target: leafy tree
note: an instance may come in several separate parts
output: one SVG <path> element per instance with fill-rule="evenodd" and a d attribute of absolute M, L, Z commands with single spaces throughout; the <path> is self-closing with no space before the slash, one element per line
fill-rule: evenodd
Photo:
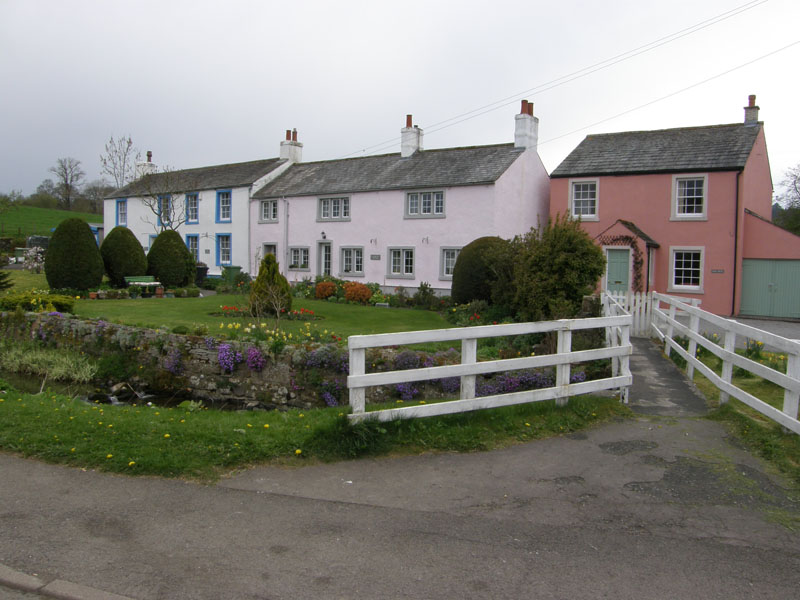
<path fill-rule="evenodd" d="M 268 314 L 275 316 L 277 328 L 280 318 L 282 312 L 291 310 L 292 299 L 291 288 L 286 278 L 280 273 L 278 264 L 274 255 L 267 253 L 261 261 L 258 274 L 251 287 L 250 296 L 250 310 L 252 315 L 258 319 Z"/>
<path fill-rule="evenodd" d="M 80 161 L 70 157 L 58 159 L 56 165 L 48 170 L 56 176 L 55 196 L 59 199 L 60 206 L 67 210 L 71 210 L 73 202 L 78 195 L 81 184 L 85 177 L 85 172 L 82 170 Z"/>
<path fill-rule="evenodd" d="M 103 261 L 94 236 L 88 224 L 79 218 L 70 218 L 60 223 L 53 234 L 45 256 L 45 271 L 47 282 L 51 288 L 72 288 L 83 290 L 97 287 L 101 283 L 103 274 Z"/>
<path fill-rule="evenodd" d="M 519 317 L 525 320 L 541 320 L 572 317 L 579 312 L 583 296 L 593 292 L 605 268 L 605 258 L 602 251 L 581 227 L 579 222 L 566 215 L 557 215 L 555 219 L 549 219 L 546 226 L 532 229 L 514 242 L 514 252 L 517 257 L 514 266 L 514 304 Z"/>
<path fill-rule="evenodd" d="M 127 227 L 117 226 L 106 235 L 100 249 L 103 260 L 105 271 L 113 285 L 117 287 L 125 287 L 125 277 L 145 275 L 147 271 L 147 260 L 142 246 L 134 234 Z"/>
<path fill-rule="evenodd" d="M 147 274 L 152 275 L 165 286 L 172 287 L 184 286 L 194 280 L 195 270 L 195 263 L 193 257 L 180 236 L 176 231 L 170 229 L 162 232 L 153 242 L 147 256 Z"/>
<path fill-rule="evenodd" d="M 135 176 L 135 166 L 141 157 L 141 153 L 134 147 L 131 136 L 115 139 L 113 134 L 105 145 L 105 152 L 100 156 L 101 166 L 101 172 L 110 176 L 115 186 L 115 189 L 119 189 L 134 180 Z"/>

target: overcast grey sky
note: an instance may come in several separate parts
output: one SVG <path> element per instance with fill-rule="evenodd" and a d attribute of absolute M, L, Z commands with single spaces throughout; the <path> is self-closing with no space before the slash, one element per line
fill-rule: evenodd
<path fill-rule="evenodd" d="M 109 136 L 131 135 L 140 151 L 152 150 L 157 165 L 184 168 L 275 157 L 286 129 L 297 128 L 305 162 L 399 151 L 399 132 L 409 112 L 425 131 L 424 148 L 513 142 L 514 117 L 522 97 L 533 101 L 540 121 L 540 154 L 549 172 L 589 133 L 650 129 L 741 122 L 748 94 L 757 94 L 776 186 L 787 168 L 800 163 L 798 136 L 800 40 L 800 3 L 796 0 L 641 0 L 536 2 L 499 0 L 309 1 L 99 0 L 0 0 L 0 192 L 33 192 L 60 156 L 80 159 L 89 180 L 100 177 L 99 157 Z M 679 32 L 660 46 L 559 85 L 545 84 Z M 436 125 L 484 106 L 472 118 Z"/>

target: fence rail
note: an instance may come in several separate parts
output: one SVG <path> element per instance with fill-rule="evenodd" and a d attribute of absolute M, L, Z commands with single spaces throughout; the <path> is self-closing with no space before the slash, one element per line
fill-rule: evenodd
<path fill-rule="evenodd" d="M 351 411 L 349 418 L 354 421 L 373 419 L 384 421 L 456 413 L 496 407 L 555 399 L 558 405 L 566 405 L 569 396 L 619 388 L 623 399 L 627 399 L 626 389 L 633 382 L 629 367 L 631 316 L 623 310 L 619 314 L 596 318 L 444 329 L 350 337 L 348 341 L 350 361 L 350 373 L 347 381 Z M 371 348 L 461 340 L 461 364 L 379 373 L 366 373 L 366 350 Z M 460 376 L 460 399 L 431 404 L 366 412 L 366 387 L 437 379 Z M 557 332 L 557 350 L 555 354 L 511 359 L 477 362 L 477 341 L 481 339 L 549 332 Z M 476 375 L 543 367 L 556 367 L 555 387 L 475 398 Z M 570 384 L 570 369 L 574 363 L 611 358 L 617 366 L 612 377 Z M 577 330 L 606 328 L 607 347 L 593 350 L 572 351 L 572 332 Z"/>
<path fill-rule="evenodd" d="M 653 331 L 665 345 L 665 352 L 668 356 L 674 351 L 687 361 L 687 374 L 691 381 L 695 368 L 712 382 L 720 391 L 720 403 L 724 404 L 732 396 L 795 433 L 800 433 L 800 422 L 798 418 L 798 407 L 800 396 L 800 343 L 738 322 L 708 313 L 677 298 L 653 292 L 652 325 Z M 785 389 L 782 410 L 776 408 L 732 384 L 733 366 L 747 370 Z M 787 356 L 787 370 L 785 374 L 734 352 L 738 335 L 771 346 Z M 720 376 L 696 358 L 698 344 L 722 360 L 722 372 Z M 722 346 L 702 336 L 700 328 L 703 321 L 723 331 Z M 689 339 L 688 350 L 683 348 L 674 338 L 675 332 Z M 678 311 L 690 316 L 688 326 L 677 320 Z M 665 309 L 660 308 L 662 303 L 666 305 Z"/>

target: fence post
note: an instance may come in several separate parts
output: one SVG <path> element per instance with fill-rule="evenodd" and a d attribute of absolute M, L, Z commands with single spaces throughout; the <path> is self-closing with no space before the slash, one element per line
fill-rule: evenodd
<path fill-rule="evenodd" d="M 670 356 L 671 348 L 669 342 L 673 335 L 673 328 L 672 321 L 674 321 L 676 317 L 676 313 L 677 309 L 676 305 L 671 302 L 668 302 L 670 307 L 669 312 L 669 321 L 667 324 L 667 329 L 665 343 L 665 354 L 668 358 Z"/>
<path fill-rule="evenodd" d="M 461 351 L 461 364 L 473 364 L 477 362 L 477 339 L 463 339 Z M 460 399 L 470 399 L 475 398 L 476 384 L 476 375 L 466 375 L 461 377 L 460 384 Z"/>
<path fill-rule="evenodd" d="M 365 359 L 366 349 L 361 348 L 350 349 L 349 354 L 350 375 L 353 376 L 365 374 Z M 365 413 L 365 387 L 351 387 L 349 391 L 349 402 L 352 414 Z"/>
<path fill-rule="evenodd" d="M 556 406 L 563 406 L 567 405 L 569 397 L 567 387 L 570 382 L 570 363 L 558 364 L 556 368 L 556 384 L 559 389 L 559 397 L 556 398 Z M 558 330 L 557 345 L 557 353 L 559 354 L 571 352 L 571 330 L 565 328 Z"/>
<path fill-rule="evenodd" d="M 623 325 L 620 329 L 620 347 L 626 347 L 630 346 L 631 329 L 631 325 Z M 631 375 L 630 366 L 630 356 L 626 354 L 620 357 L 620 371 L 623 376 L 627 376 Z M 619 388 L 620 399 L 624 404 L 628 404 L 630 386 Z"/>
<path fill-rule="evenodd" d="M 723 347 L 726 352 L 735 353 L 735 342 L 736 334 L 734 331 L 725 329 Z M 724 382 L 731 383 L 732 379 L 733 364 L 731 360 L 727 359 L 723 359 L 721 376 Z M 721 406 L 729 401 L 729 393 L 722 391 L 720 391 L 719 401 Z"/>
<path fill-rule="evenodd" d="M 784 393 L 784 399 L 782 411 L 794 419 L 798 419 L 798 408 L 800 395 L 796 392 L 786 389 Z M 787 370 L 786 375 L 796 380 L 800 379 L 800 355 L 796 352 L 787 355 Z"/>
<path fill-rule="evenodd" d="M 695 313 L 691 313 L 689 328 L 691 332 L 698 333 L 699 327 L 700 317 Z M 696 357 L 697 343 L 693 338 L 690 338 L 688 352 L 690 356 L 694 358 Z M 687 361 L 687 376 L 690 381 L 693 381 L 694 370 L 694 366 L 691 361 Z"/>

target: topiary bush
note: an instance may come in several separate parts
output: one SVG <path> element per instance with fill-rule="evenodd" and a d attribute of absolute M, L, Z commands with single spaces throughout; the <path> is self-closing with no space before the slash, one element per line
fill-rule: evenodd
<path fill-rule="evenodd" d="M 77 218 L 70 218 L 60 223 L 53 234 L 45 256 L 45 271 L 47 282 L 51 288 L 74 288 L 84 290 L 98 287 L 102 280 L 104 270 L 103 261 L 93 233 L 86 222 Z"/>
<path fill-rule="evenodd" d="M 155 277 L 157 281 L 168 287 L 184 287 L 194 280 L 196 271 L 194 259 L 179 234 L 173 230 L 165 230 L 154 240 L 147 255 L 147 274 Z"/>
<path fill-rule="evenodd" d="M 250 290 L 250 311 L 256 318 L 269 313 L 279 318 L 281 312 L 289 313 L 292 305 L 292 292 L 288 281 L 279 271 L 279 266 L 273 254 L 266 254 L 260 263 L 258 275 L 251 285 Z"/>
<path fill-rule="evenodd" d="M 139 276 L 147 274 L 147 259 L 142 246 L 131 230 L 126 227 L 117 226 L 108 233 L 99 249 L 103 260 L 105 271 L 112 285 L 116 287 L 122 287 L 126 286 L 125 276 Z"/>
<path fill-rule="evenodd" d="M 510 242 L 495 236 L 488 236 L 474 240 L 462 248 L 459 254 L 454 268 L 451 294 L 453 302 L 457 304 L 465 304 L 475 300 L 492 301 L 494 288 L 504 271 L 510 271 L 511 267 L 509 254 Z"/>

